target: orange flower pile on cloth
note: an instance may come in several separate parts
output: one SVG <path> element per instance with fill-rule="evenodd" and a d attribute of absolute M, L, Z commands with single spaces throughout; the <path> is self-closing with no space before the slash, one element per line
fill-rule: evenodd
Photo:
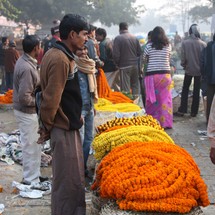
<path fill-rule="evenodd" d="M 118 205 L 121 210 L 145 211 L 152 212 L 161 212 L 166 213 L 170 212 L 187 213 L 194 207 L 199 206 L 206 206 L 210 204 L 207 192 L 207 188 L 202 178 L 201 178 L 199 169 L 192 157 L 182 148 L 176 145 L 163 142 L 151 141 L 153 142 L 130 142 L 115 148 L 106 156 L 102 160 L 97 169 L 96 174 L 96 179 L 91 188 L 98 191 L 98 192 L 102 198 L 106 198 L 115 199 Z"/>
<path fill-rule="evenodd" d="M 0 96 L 0 103 L 6 104 L 13 103 L 13 90 L 8 90 L 5 94 L 1 95 Z"/>
<path fill-rule="evenodd" d="M 104 71 L 100 68 L 99 67 L 99 72 L 97 76 L 97 84 L 98 94 L 99 98 L 104 98 L 110 101 L 115 104 L 118 103 L 133 103 L 133 101 L 126 96 L 120 92 L 113 92 L 108 84 Z"/>

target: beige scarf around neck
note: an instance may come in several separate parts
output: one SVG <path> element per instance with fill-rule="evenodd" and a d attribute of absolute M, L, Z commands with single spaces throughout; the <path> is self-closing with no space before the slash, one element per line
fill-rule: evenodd
<path fill-rule="evenodd" d="M 97 85 L 95 73 L 96 71 L 95 65 L 95 61 L 91 59 L 87 56 L 86 58 L 80 58 L 76 56 L 75 59 L 76 64 L 78 69 L 79 70 L 84 73 L 87 74 L 88 78 L 89 88 L 90 92 L 94 94 L 94 99 L 96 103 L 98 99 Z"/>

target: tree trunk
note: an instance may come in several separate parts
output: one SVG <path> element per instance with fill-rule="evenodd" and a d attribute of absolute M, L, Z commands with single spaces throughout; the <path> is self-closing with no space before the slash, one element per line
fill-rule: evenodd
<path fill-rule="evenodd" d="M 215 0 L 210 0 L 212 4 L 212 9 L 214 15 L 215 13 Z"/>
<path fill-rule="evenodd" d="M 215 9 L 215 0 L 211 0 L 213 9 Z"/>

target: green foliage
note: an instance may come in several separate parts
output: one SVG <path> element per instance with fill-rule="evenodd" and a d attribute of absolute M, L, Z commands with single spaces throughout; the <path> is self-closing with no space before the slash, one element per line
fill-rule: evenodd
<path fill-rule="evenodd" d="M 61 19 L 64 14 L 71 13 L 77 13 L 86 17 L 90 22 L 94 22 L 99 20 L 103 24 L 110 26 L 113 24 L 117 24 L 122 21 L 126 21 L 131 24 L 136 23 L 137 21 L 139 11 L 140 12 L 144 12 L 143 7 L 134 7 L 135 0 L 88 0 L 52 0 L 13 0 L 13 4 L 21 13 L 13 18 L 19 21 L 24 21 L 28 20 L 28 22 L 46 24 L 50 24 L 53 19 Z M 9 2 L 9 0 L 0 0 L 0 3 L 4 1 Z"/>
<path fill-rule="evenodd" d="M 123 94 L 129 98 L 129 99 L 134 100 L 133 95 L 132 94 L 128 92 L 122 91 L 122 95 Z"/>
<path fill-rule="evenodd" d="M 25 22 L 30 22 L 35 24 L 40 23 L 50 23 L 50 20 L 53 20 L 53 16 L 55 18 L 59 18 L 62 16 L 61 15 L 54 4 L 54 1 L 50 0 L 13 0 L 13 2 L 14 6 L 20 10 L 21 12 L 17 19 L 15 20 Z"/>
<path fill-rule="evenodd" d="M 15 8 L 9 0 L 0 0 L 0 7 L 1 15 L 5 16 L 10 19 L 16 19 L 21 12 L 22 11 L 19 11 L 16 7 Z"/>
<path fill-rule="evenodd" d="M 138 14 L 139 12 L 143 12 L 142 7 L 136 8 L 138 7 L 134 7 L 134 2 L 135 4 L 136 0 L 110 0 L 106 1 L 102 1 L 94 2 L 92 6 L 93 10 L 90 11 L 90 18 L 92 22 L 99 20 L 102 24 L 104 24 L 108 26 L 110 26 L 113 24 L 118 24 L 123 21 L 125 21 L 131 24 L 135 23 L 137 22 Z"/>
<path fill-rule="evenodd" d="M 197 6 L 193 8 L 189 11 L 189 14 L 194 22 L 202 22 L 209 23 L 208 18 L 212 16 L 215 12 L 215 0 L 209 0 L 207 1 L 211 3 L 209 6 Z"/>
<path fill-rule="evenodd" d="M 213 12 L 213 8 L 212 8 L 205 6 L 197 6 L 193 8 L 189 11 L 189 15 L 191 16 L 192 20 L 192 22 L 202 22 L 209 23 L 208 20 L 208 18 L 212 16 Z"/>
<path fill-rule="evenodd" d="M 215 0 L 207 0 L 212 3 L 212 7 L 215 8 Z"/>

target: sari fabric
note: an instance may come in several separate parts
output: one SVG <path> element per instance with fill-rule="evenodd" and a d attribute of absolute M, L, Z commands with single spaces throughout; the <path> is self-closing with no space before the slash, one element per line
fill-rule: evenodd
<path fill-rule="evenodd" d="M 146 98 L 146 107 L 145 107 L 147 115 L 152 115 L 154 118 L 158 120 L 163 128 L 172 128 L 173 124 L 173 119 L 172 100 L 172 96 L 171 92 L 172 88 L 172 82 L 171 75 L 169 74 L 153 74 L 155 75 L 150 75 L 145 77 Z"/>

